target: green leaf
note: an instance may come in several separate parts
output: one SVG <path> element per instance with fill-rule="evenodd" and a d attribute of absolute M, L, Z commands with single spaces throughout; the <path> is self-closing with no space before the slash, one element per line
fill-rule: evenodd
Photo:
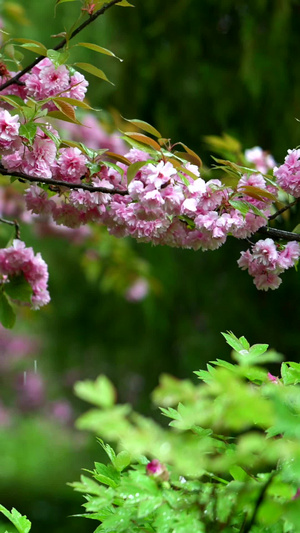
<path fill-rule="evenodd" d="M 108 444 L 104 443 L 103 439 L 97 438 L 98 441 L 104 450 L 113 464 L 116 456 L 115 452 L 112 447 Z"/>
<path fill-rule="evenodd" d="M 27 518 L 27 517 L 20 514 L 16 509 L 12 508 L 11 512 L 10 512 L 2 505 L 0 505 L 0 512 L 8 518 L 16 528 L 17 529 L 19 533 L 29 533 L 29 532 L 31 528 L 31 523 Z"/>
<path fill-rule="evenodd" d="M 130 123 L 134 125 L 144 131 L 153 135 L 158 138 L 161 138 L 162 136 L 160 132 L 155 128 L 146 122 L 138 119 L 127 119 L 124 117 L 122 117 L 125 121 Z"/>
<path fill-rule="evenodd" d="M 14 326 L 16 318 L 16 315 L 11 305 L 8 300 L 7 296 L 2 292 L 0 294 L 0 322 L 5 328 L 10 329 Z"/>
<path fill-rule="evenodd" d="M 48 49 L 47 52 L 47 57 L 51 60 L 55 67 L 56 68 L 60 66 L 61 65 L 66 63 L 69 57 L 69 52 L 65 50 L 61 52 L 52 49 Z"/>
<path fill-rule="evenodd" d="M 226 332 L 228 333 L 221 332 L 227 343 L 228 344 L 236 351 L 238 352 L 243 349 L 244 349 L 244 347 L 240 340 L 230 331 Z M 247 350 L 250 346 L 248 343 L 248 347 Z"/>
<path fill-rule="evenodd" d="M 131 460 L 131 455 L 125 449 L 118 454 L 113 462 L 115 468 L 120 472 L 122 471 L 130 464 Z"/>
<path fill-rule="evenodd" d="M 101 463 L 96 462 L 95 465 L 94 478 L 98 481 L 113 488 L 115 488 L 119 485 L 121 477 L 120 478 L 120 473 L 111 465 L 107 466 Z"/>
<path fill-rule="evenodd" d="M 247 216 L 246 215 L 249 211 L 249 207 L 248 203 L 240 200 L 229 200 L 230 205 L 240 212 L 243 216 Z"/>
<path fill-rule="evenodd" d="M 83 42 L 79 43 L 78 43 L 74 46 L 79 46 L 87 48 L 97 52 L 103 54 L 114 57 L 115 58 L 122 62 L 123 60 L 117 56 L 111 51 L 98 45 L 92 43 L 88 43 Z"/>
<path fill-rule="evenodd" d="M 82 399 L 96 405 L 104 408 L 108 408 L 113 406 L 115 401 L 115 390 L 112 384 L 105 375 L 100 375 L 95 382 L 89 380 L 78 382 L 74 385 L 75 394 Z"/>
<path fill-rule="evenodd" d="M 26 280 L 23 274 L 17 275 L 11 277 L 9 283 L 5 284 L 5 291 L 8 296 L 13 299 L 21 301 L 26 303 L 30 303 L 33 292 L 31 286 Z"/>
<path fill-rule="evenodd" d="M 92 65 L 88 63 L 85 63 L 82 62 L 78 63 L 73 64 L 85 72 L 86 72 L 106 81 L 111 84 L 114 85 L 107 77 L 103 71 Z"/>
<path fill-rule="evenodd" d="M 19 109 L 23 107 L 25 103 L 19 96 L 13 95 L 0 95 L 0 99 L 6 102 L 10 105 L 14 107 Z"/>
<path fill-rule="evenodd" d="M 47 56 L 47 48 L 41 43 L 37 41 L 30 39 L 21 38 L 17 38 L 13 40 L 21 44 L 20 45 L 20 46 L 29 50 L 37 54 L 44 55 L 42 56 Z"/>
<path fill-rule="evenodd" d="M 131 4 L 126 0 L 122 0 L 121 2 L 116 4 L 117 6 L 126 7 L 133 7 L 135 6 Z"/>
<path fill-rule="evenodd" d="M 67 2 L 73 2 L 78 0 L 56 0 L 56 5 L 57 5 Z"/>
<path fill-rule="evenodd" d="M 284 385 L 291 385 L 291 384 L 295 385 L 299 383 L 300 383 L 300 365 L 299 363 L 291 362 L 284 362 L 281 367 L 281 374 L 283 381 Z"/>
<path fill-rule="evenodd" d="M 37 130 L 37 124 L 33 122 L 29 122 L 24 124 L 23 124 L 20 126 L 19 133 L 20 136 L 24 137 L 32 144 L 35 138 Z"/>
<path fill-rule="evenodd" d="M 89 494 L 98 495 L 102 495 L 102 487 L 95 481 L 81 474 L 80 478 L 81 482 L 75 482 L 70 484 L 74 489 L 75 491 Z"/>
<path fill-rule="evenodd" d="M 128 184 L 134 179 L 136 175 L 142 167 L 150 163 L 154 163 L 153 162 L 152 160 L 149 160 L 145 161 L 140 161 L 133 163 L 128 167 L 127 172 L 127 182 Z"/>

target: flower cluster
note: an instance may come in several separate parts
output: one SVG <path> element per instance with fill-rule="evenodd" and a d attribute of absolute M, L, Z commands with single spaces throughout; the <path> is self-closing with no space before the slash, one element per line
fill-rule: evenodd
<path fill-rule="evenodd" d="M 299 259 L 300 255 L 300 245 L 296 241 L 292 241 L 279 249 L 271 238 L 258 241 L 252 248 L 252 252 L 249 250 L 242 252 L 237 264 L 244 270 L 248 270 L 249 274 L 254 277 L 254 283 L 259 290 L 277 289 L 282 281 L 279 275 L 285 270 L 295 265 Z"/>
<path fill-rule="evenodd" d="M 31 186 L 26 193 L 27 207 L 37 214 L 48 212 L 57 223 L 72 227 L 77 227 L 86 222 L 94 221 L 106 225 L 110 233 L 119 236 L 130 236 L 142 241 L 157 244 L 204 250 L 215 249 L 222 245 L 230 233 L 238 238 L 245 238 L 267 223 L 265 218 L 269 215 L 270 199 L 261 197 L 259 202 L 242 191 L 246 185 L 257 186 L 267 191 L 269 187 L 261 175 L 242 176 L 236 191 L 229 187 L 224 187 L 220 180 L 213 179 L 206 182 L 200 176 L 198 167 L 189 163 L 184 164 L 182 171 L 178 171 L 171 162 L 162 159 L 155 161 L 149 154 L 132 148 L 125 156 L 130 163 L 141 163 L 141 167 L 130 182 L 127 178 L 128 166 L 122 163 L 112 168 L 105 166 L 92 178 L 92 185 L 107 188 L 107 193 L 91 192 L 80 189 L 71 192 L 67 200 L 57 195 L 49 198 L 45 192 L 36 186 Z M 232 197 L 239 200 L 245 200 L 250 207 L 245 216 L 229 202 Z M 81 156 L 75 153 L 75 148 L 65 150 L 73 150 L 73 166 Z M 112 188 L 117 189 L 125 194 L 108 194 Z M 66 166 L 60 178 L 67 180 L 68 174 Z M 251 211 L 251 205 L 261 210 L 258 214 Z M 84 173 L 84 160 L 82 168 L 75 178 Z M 57 163 L 61 165 L 61 155 Z"/>
<path fill-rule="evenodd" d="M 20 80 L 24 85 L 19 85 L 13 84 L 2 91 L 2 95 L 13 94 L 19 96 L 24 100 L 30 97 L 38 101 L 57 96 L 70 97 L 82 101 L 87 91 L 88 83 L 82 74 L 76 71 L 70 71 L 67 66 L 61 65 L 56 68 L 49 58 L 45 58 L 32 68 L 30 72 L 23 75 Z M 47 108 L 57 109 L 52 104 Z M 7 81 L 2 77 L 1 82 Z M 14 76 L 15 73 L 8 73 Z"/>
<path fill-rule="evenodd" d="M 33 309 L 38 309 L 50 302 L 50 297 L 47 289 L 48 275 L 47 265 L 39 253 L 35 255 L 32 248 L 26 248 L 25 243 L 17 239 L 15 239 L 12 246 L 5 249 L 0 249 L 0 273 L 3 277 L 3 282 L 8 283 L 13 276 L 23 274 L 26 280 L 31 286 L 33 293 L 31 299 L 31 305 Z"/>
<path fill-rule="evenodd" d="M 21 141 L 18 135 L 20 126 L 19 117 L 18 115 L 12 116 L 8 111 L 4 109 L 0 109 L 0 149 L 3 154 L 11 153 L 19 148 L 21 144 Z"/>
<path fill-rule="evenodd" d="M 296 149 L 292 150 L 289 150 L 284 162 L 281 166 L 275 167 L 274 171 L 274 175 L 277 179 L 278 184 L 283 190 L 292 195 L 296 198 L 300 197 L 300 149 Z"/>
<path fill-rule="evenodd" d="M 257 170 L 263 174 L 266 174 L 267 172 L 275 167 L 276 163 L 272 155 L 265 151 L 259 146 L 256 146 L 252 148 L 245 150 L 245 158 L 255 166 Z"/>

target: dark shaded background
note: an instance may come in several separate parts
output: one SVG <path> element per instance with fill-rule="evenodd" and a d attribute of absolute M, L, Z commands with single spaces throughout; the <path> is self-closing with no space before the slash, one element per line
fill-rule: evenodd
<path fill-rule="evenodd" d="M 80 500 L 64 483 L 79 478 L 80 467 L 90 467 L 101 455 L 92 437 L 81 435 L 69 426 L 58 426 L 47 415 L 47 403 L 63 397 L 72 403 L 74 415 L 86 407 L 73 399 L 70 374 L 75 378 L 93 378 L 104 372 L 116 383 L 120 401 L 132 401 L 137 408 L 155 416 L 148 398 L 161 372 L 168 372 L 182 378 L 190 377 L 193 370 L 203 368 L 205 362 L 218 357 L 229 358 L 229 351 L 219 331 L 233 330 L 236 335 L 244 335 L 251 343 L 265 342 L 298 362 L 298 337 L 299 275 L 294 269 L 284 274 L 282 286 L 277 291 L 259 292 L 248 275 L 237 268 L 236 262 L 242 249 L 246 249 L 247 243 L 230 239 L 220 250 L 205 253 L 151 246 L 128 241 L 128 249 L 148 263 L 154 283 L 151 293 L 140 303 L 129 303 L 119 290 L 104 290 L 105 271 L 90 281 L 84 266 L 85 245 L 74 246 L 59 238 L 39 239 L 25 227 L 22 232 L 25 240 L 39 250 L 49 265 L 52 304 L 38 313 L 24 313 L 19 319 L 17 332 L 38 336 L 41 342 L 39 350 L 2 378 L 8 406 L 17 410 L 13 373 L 30 369 L 34 358 L 44 381 L 46 399 L 37 408 L 21 413 L 16 424 L 2 428 L 0 442 L 4 476 L 0 479 L 1 503 L 14 506 L 27 514 L 34 523 L 33 532 L 77 532 L 93 531 L 93 525 L 80 519 L 65 519 L 68 514 L 80 512 Z M 174 0 L 152 0 L 148 2 L 135 1 L 135 9 L 115 7 L 82 34 L 78 41 L 92 41 L 113 50 L 124 62 L 75 48 L 70 59 L 90 61 L 105 71 L 116 87 L 90 77 L 89 99 L 94 107 L 119 113 L 128 118 L 141 118 L 158 127 L 164 136 L 184 142 L 199 153 L 208 165 L 211 157 L 203 141 L 203 135 L 228 133 L 238 138 L 246 149 L 257 144 L 271 151 L 277 161 L 281 163 L 287 150 L 298 145 L 299 134 L 300 74 L 298 63 L 300 10 L 299 2 L 290 0 Z M 79 2 L 62 4 L 57 10 L 57 18 L 52 20 L 54 1 L 27 0 L 26 6 L 27 26 L 20 23 L 17 27 L 20 35 L 43 41 L 49 47 L 54 45 L 48 35 L 57 33 L 74 20 Z M 294 211 L 283 227 L 291 230 L 299 221 Z M 98 118 L 108 118 L 103 111 Z"/>

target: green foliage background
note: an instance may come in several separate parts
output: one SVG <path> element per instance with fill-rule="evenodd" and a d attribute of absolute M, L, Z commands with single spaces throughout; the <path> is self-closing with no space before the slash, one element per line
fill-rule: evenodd
<path fill-rule="evenodd" d="M 83 33 L 78 40 L 95 42 L 110 49 L 124 59 L 124 63 L 76 48 L 72 53 L 72 60 L 86 60 L 103 69 L 116 87 L 90 77 L 89 97 L 93 106 L 103 109 L 115 109 L 127 118 L 141 118 L 158 127 L 166 137 L 183 141 L 198 152 L 209 165 L 211 152 L 204 146 L 203 135 L 218 135 L 225 131 L 237 137 L 246 148 L 258 144 L 271 151 L 280 163 L 288 149 L 299 144 L 299 113 L 300 76 L 296 58 L 300 55 L 299 27 L 300 6 L 298 1 L 286 0 L 167 0 L 150 2 L 135 1 L 135 9 L 114 8 Z M 241 249 L 248 247 L 247 243 L 230 241 L 218 251 L 204 253 L 129 243 L 151 266 L 151 274 L 157 281 L 156 290 L 142 302 L 135 304 L 127 302 L 120 293 L 104 291 L 101 275 L 93 281 L 87 279 L 83 264 L 83 250 L 58 239 L 38 239 L 23 228 L 23 238 L 44 256 L 49 265 L 52 304 L 45 310 L 33 315 L 19 327 L 40 332 L 44 341 L 44 349 L 39 358 L 39 367 L 46 376 L 53 395 L 64 389 L 62 377 L 69 369 L 75 369 L 81 378 L 93 378 L 100 373 L 107 373 L 117 386 L 121 401 L 130 401 L 149 414 L 148 392 L 153 389 L 161 372 L 165 371 L 184 378 L 207 361 L 218 357 L 223 345 L 219 332 L 232 329 L 239 335 L 243 334 L 252 342 L 266 342 L 285 354 L 290 361 L 299 357 L 298 310 L 299 289 L 297 272 L 287 272 L 279 290 L 262 294 L 256 290 L 250 277 L 239 270 L 236 264 Z M 78 499 L 74 503 L 71 491 L 61 486 L 76 477 L 65 460 L 65 446 L 61 447 L 61 476 L 57 476 L 57 485 L 51 483 L 52 495 L 50 499 L 46 476 L 36 477 L 30 461 L 17 463 L 14 454 L 1 445 L 4 461 L 13 460 L 24 473 L 19 496 L 7 497 L 13 486 L 18 488 L 16 469 L 3 481 L 3 504 L 13 505 L 28 515 L 41 531 L 84 531 L 84 524 L 74 519 L 61 522 L 63 516 L 79 511 Z M 48 37 L 71 25 L 80 2 L 62 4 L 57 10 L 57 18 L 53 19 L 53 0 L 28 0 L 25 5 L 27 22 L 19 17 L 18 35 L 43 41 L 49 48 L 55 42 Z M 41 429 L 26 430 L 33 437 L 26 449 L 32 460 L 43 462 L 45 468 L 52 468 L 47 454 L 37 456 L 37 444 L 48 434 Z M 68 436 L 74 465 L 78 471 L 82 465 L 89 466 L 71 444 L 73 436 Z M 283 225 L 291 230 L 298 222 L 296 211 Z M 38 496 L 41 505 L 29 504 Z M 12 2 L 1 2 L 6 9 Z M 33 421 L 25 419 L 29 428 Z"/>

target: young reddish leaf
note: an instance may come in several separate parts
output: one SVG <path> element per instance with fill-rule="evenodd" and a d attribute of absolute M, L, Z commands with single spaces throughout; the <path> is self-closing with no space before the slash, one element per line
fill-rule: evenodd
<path fill-rule="evenodd" d="M 177 143 L 180 144 L 186 151 L 190 156 L 194 158 L 194 164 L 195 164 L 200 167 L 202 167 L 202 161 L 200 157 L 192 150 L 183 143 L 181 142 Z"/>
<path fill-rule="evenodd" d="M 143 134 L 139 133 L 131 132 L 125 132 L 125 135 L 143 144 L 151 147 L 155 150 L 157 151 L 161 151 L 161 147 L 160 146 L 157 142 Z"/>
<path fill-rule="evenodd" d="M 88 63 L 78 62 L 80 63 L 75 63 L 74 65 L 80 68 L 80 69 L 108 82 L 114 85 L 107 77 L 103 71 L 92 65 Z"/>
<path fill-rule="evenodd" d="M 88 43 L 83 42 L 79 43 L 78 43 L 74 46 L 79 46 L 87 48 L 102 54 L 108 55 L 113 57 L 117 59 L 122 62 L 123 60 L 117 56 L 111 51 L 98 45 L 92 43 Z"/>
<path fill-rule="evenodd" d="M 76 119 L 73 119 L 69 117 L 61 111 L 52 111 L 48 113 L 48 116 L 61 120 L 82 126 L 82 123 L 75 118 Z"/>
<path fill-rule="evenodd" d="M 60 111 L 65 114 L 68 118 L 74 121 L 76 121 L 76 117 L 74 107 L 68 103 L 63 100 L 62 98 L 58 99 L 59 98 L 53 98 L 52 100 L 58 109 Z"/>
<path fill-rule="evenodd" d="M 131 161 L 125 157 L 121 155 L 120 155 L 113 152 L 107 151 L 106 150 L 105 155 L 128 166 L 132 165 L 131 164 Z"/>
<path fill-rule="evenodd" d="M 268 191 L 264 189 L 258 187 L 247 185 L 238 188 L 243 192 L 243 193 L 253 197 L 254 198 L 261 200 L 263 198 L 268 198 L 274 201 L 278 200 L 277 199 L 275 195 Z"/>
<path fill-rule="evenodd" d="M 198 160 L 193 155 L 186 152 L 183 152 L 175 151 L 174 154 L 175 155 L 199 167 L 200 166 Z"/>
<path fill-rule="evenodd" d="M 160 138 L 162 137 L 159 131 L 155 128 L 146 122 L 138 119 L 127 119 L 123 117 L 122 117 L 124 120 L 134 125 L 140 129 L 155 136 L 155 137 Z"/>
<path fill-rule="evenodd" d="M 171 163 L 175 168 L 181 167 L 182 163 L 177 159 L 170 157 L 166 157 L 165 159 Z"/>
<path fill-rule="evenodd" d="M 93 109 L 92 107 L 85 102 L 84 101 L 80 101 L 74 98 L 64 97 L 55 97 L 55 99 L 58 103 L 60 102 L 64 102 L 71 105 L 72 106 L 76 106 L 81 108 L 90 110 Z"/>

